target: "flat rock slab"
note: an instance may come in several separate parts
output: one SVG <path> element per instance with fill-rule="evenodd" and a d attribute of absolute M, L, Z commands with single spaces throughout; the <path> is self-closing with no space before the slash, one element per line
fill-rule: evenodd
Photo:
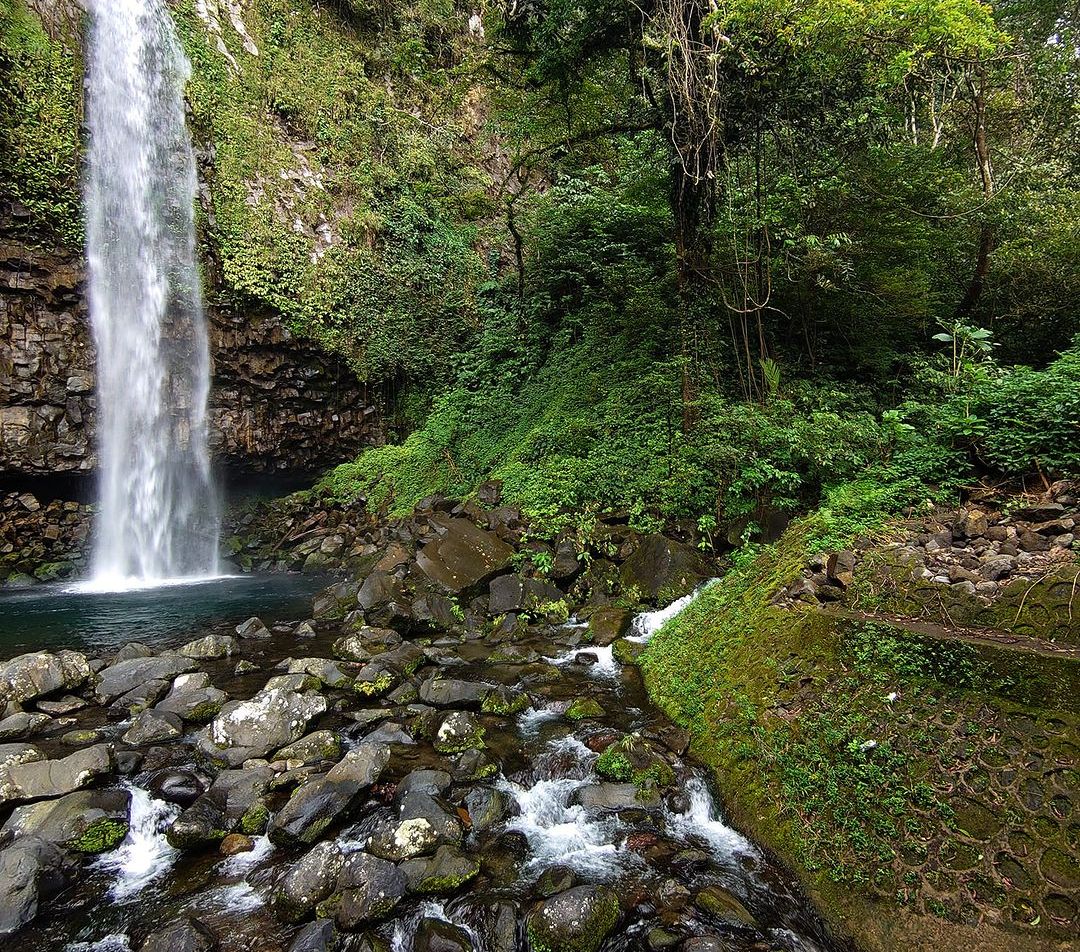
<path fill-rule="evenodd" d="M 113 751 L 108 745 L 97 745 L 72 754 L 63 759 L 38 761 L 0 768 L 0 805 L 63 796 L 85 786 L 97 777 L 110 772 L 113 767 Z"/>
<path fill-rule="evenodd" d="M 100 700 L 108 702 L 137 689 L 150 681 L 170 681 L 179 675 L 193 671 L 197 665 L 193 660 L 177 655 L 164 655 L 159 657 L 133 658 L 116 663 L 102 670 L 95 691 Z"/>
<path fill-rule="evenodd" d="M 431 580 L 451 592 L 458 593 L 475 586 L 506 568 L 510 563 L 514 549 L 493 533 L 481 529 L 465 518 L 442 518 L 433 521 L 443 533 L 440 537 L 426 544 L 417 554 L 417 565 Z"/>

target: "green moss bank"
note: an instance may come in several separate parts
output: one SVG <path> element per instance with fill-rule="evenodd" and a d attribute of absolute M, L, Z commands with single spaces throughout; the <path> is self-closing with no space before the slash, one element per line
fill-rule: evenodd
<path fill-rule="evenodd" d="M 780 588 L 798 576 L 806 555 L 824 528 L 819 516 L 795 525 L 777 545 L 742 563 L 654 637 L 640 661 L 652 697 L 693 735 L 694 751 L 712 766 L 726 808 L 735 823 L 793 867 L 834 928 L 867 950 L 961 949 L 1010 950 L 1064 949 L 1075 938 L 1080 904 L 1080 729 L 1077 664 L 953 640 L 929 639 L 901 625 L 881 625 L 772 602 Z"/>

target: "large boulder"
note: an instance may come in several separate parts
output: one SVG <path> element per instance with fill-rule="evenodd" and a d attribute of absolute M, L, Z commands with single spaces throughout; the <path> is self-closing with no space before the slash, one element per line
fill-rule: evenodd
<path fill-rule="evenodd" d="M 114 765 L 113 749 L 107 745 L 95 745 L 58 760 L 43 760 L 0 768 L 0 805 L 62 796 L 86 786 L 95 779 L 110 772 Z"/>
<path fill-rule="evenodd" d="M 386 916 L 404 897 L 406 890 L 406 879 L 404 874 L 392 863 L 367 853 L 361 852 L 348 855 L 343 865 L 338 881 L 340 898 L 336 905 L 335 917 L 339 927 L 345 930 L 355 930 Z"/>
<path fill-rule="evenodd" d="M 474 952 L 476 947 L 469 933 L 460 927 L 439 918 L 423 917 L 417 925 L 412 947 L 413 952 Z"/>
<path fill-rule="evenodd" d="M 538 905 L 527 917 L 526 932 L 532 952 L 597 952 L 618 921 L 620 910 L 618 898 L 615 892 L 605 885 L 587 885 L 573 888 L 557 894 Z"/>
<path fill-rule="evenodd" d="M 183 726 L 181 718 L 175 714 L 149 708 L 136 716 L 131 726 L 122 737 L 124 743 L 134 746 L 156 744 L 179 737 L 183 732 Z"/>
<path fill-rule="evenodd" d="M 156 711 L 177 716 L 186 721 L 205 723 L 219 713 L 227 698 L 226 693 L 212 685 L 208 674 L 203 672 L 180 675 L 176 678 L 167 696 L 154 707 Z"/>
<path fill-rule="evenodd" d="M 275 910 L 282 919 L 291 922 L 300 921 L 310 915 L 317 905 L 333 893 L 344 861 L 344 856 L 339 846 L 333 841 L 326 841 L 318 844 L 287 870 L 278 882 L 274 892 L 273 901 Z"/>
<path fill-rule="evenodd" d="M 66 650 L 54 654 L 42 651 L 20 655 L 0 665 L 0 711 L 9 703 L 20 704 L 62 689 L 69 690 L 79 686 L 89 678 L 91 671 L 86 657 L 80 653 Z"/>
<path fill-rule="evenodd" d="M 390 759 L 390 749 L 387 745 L 361 744 L 320 779 L 310 780 L 295 791 L 290 799 L 274 817 L 268 831 L 271 842 L 282 844 L 313 843 L 322 832 L 350 808 L 357 797 L 368 789 L 379 777 Z"/>
<path fill-rule="evenodd" d="M 262 800 L 275 774 L 270 767 L 259 767 L 222 771 L 214 780 L 209 789 L 199 797 L 173 821 L 166 833 L 169 843 L 178 848 L 195 848 L 220 842 L 228 833 L 237 830 L 249 834 L 261 833 L 270 813 Z"/>
<path fill-rule="evenodd" d="M 117 662 L 103 669 L 98 675 L 99 681 L 94 689 L 100 701 L 108 703 L 143 686 L 148 682 L 159 681 L 170 682 L 179 675 L 193 671 L 197 664 L 192 660 L 176 654 L 168 654 L 155 657 L 136 657 Z"/>
<path fill-rule="evenodd" d="M 513 548 L 493 533 L 481 529 L 467 519 L 438 516 L 431 520 L 440 536 L 426 544 L 417 554 L 417 565 L 427 577 L 450 592 L 459 593 L 479 585 L 507 567 L 513 554 Z"/>
<path fill-rule="evenodd" d="M 460 680 L 435 676 L 422 683 L 419 690 L 420 701 L 436 707 L 470 707 L 479 709 L 485 697 L 495 688 L 494 684 Z"/>
<path fill-rule="evenodd" d="M 660 534 L 653 534 L 644 538 L 621 568 L 620 577 L 624 593 L 647 602 L 671 601 L 688 593 L 711 576 L 708 564 L 697 550 L 688 545 L 671 540 Z"/>
<path fill-rule="evenodd" d="M 396 818 L 387 818 L 376 824 L 367 846 L 368 851 L 379 857 L 397 862 L 434 852 L 441 845 L 458 845 L 463 837 L 459 819 L 432 795 L 421 792 L 413 792 L 399 799 Z"/>
<path fill-rule="evenodd" d="M 220 713 L 198 739 L 198 747 L 210 757 L 223 760 L 231 766 L 236 766 L 249 759 L 265 757 L 270 752 L 297 740 L 304 735 L 311 720 L 325 712 L 327 708 L 327 698 L 317 694 L 302 694 L 282 688 L 274 688 L 257 693 L 250 701 L 232 702 L 224 706 Z"/>
<path fill-rule="evenodd" d="M 97 853 L 112 849 L 124 839 L 128 830 L 131 795 L 126 789 L 111 789 L 78 791 L 59 798 L 26 805 L 16 808 L 3 826 L 2 832 L 22 836 L 35 836 L 64 848 L 83 853 Z"/>
<path fill-rule="evenodd" d="M 29 922 L 37 915 L 40 899 L 64 888 L 71 880 L 77 867 L 75 861 L 59 847 L 39 837 L 29 835 L 20 837 L 0 851 L 0 926 L 0 937 L 13 933 Z"/>

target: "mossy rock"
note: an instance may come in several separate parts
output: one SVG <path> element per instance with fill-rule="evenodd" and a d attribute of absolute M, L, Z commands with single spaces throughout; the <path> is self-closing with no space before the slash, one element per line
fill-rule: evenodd
<path fill-rule="evenodd" d="M 568 719 L 575 722 L 604 716 L 605 712 L 603 708 L 596 700 L 589 698 L 578 698 L 572 702 L 566 710 L 564 716 Z"/>
<path fill-rule="evenodd" d="M 68 844 L 71 849 L 84 854 L 96 854 L 109 851 L 116 848 L 125 838 L 129 830 L 129 823 L 105 817 L 97 819 L 90 824 L 83 833 Z"/>

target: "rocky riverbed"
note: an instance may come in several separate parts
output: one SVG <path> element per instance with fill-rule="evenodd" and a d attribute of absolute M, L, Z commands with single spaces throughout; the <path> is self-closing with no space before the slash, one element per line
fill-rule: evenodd
<path fill-rule="evenodd" d="M 192 631 L 169 647 L 131 643 L 101 658 L 70 650 L 25 653 L 0 665 L 0 821 L 1 930 L 8 950 L 314 950 L 331 948 L 405 950 L 800 950 L 840 948 L 776 864 L 719 817 L 701 771 L 686 755 L 689 737 L 651 707 L 629 658 L 715 572 L 692 547 L 660 535 L 640 536 L 615 518 L 586 544 L 570 531 L 549 543 L 530 540 L 519 514 L 503 507 L 433 501 L 411 519 L 367 527 L 359 542 L 338 531 L 315 533 L 318 551 L 349 567 L 345 578 L 316 597 L 309 618 L 267 625 L 256 617 Z"/>

